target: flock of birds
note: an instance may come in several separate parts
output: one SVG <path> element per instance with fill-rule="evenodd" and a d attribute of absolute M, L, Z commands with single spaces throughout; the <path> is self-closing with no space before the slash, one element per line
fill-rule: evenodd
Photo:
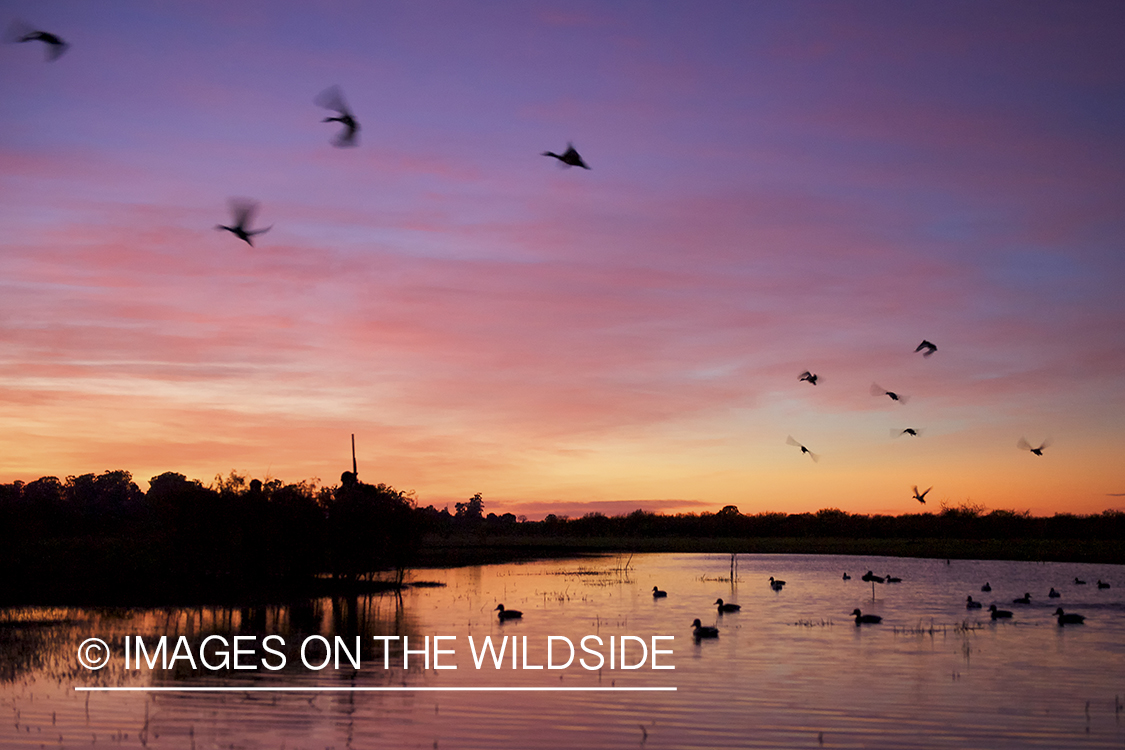
<path fill-rule="evenodd" d="M 718 638 L 719 627 L 703 625 L 700 617 L 692 621 L 693 636 L 696 640 Z M 1085 623 L 1086 616 L 1079 614 L 1066 612 L 1059 606 L 1053 614 L 1060 626 Z M 882 623 L 882 616 L 865 614 L 857 607 L 850 614 L 857 626 Z M 870 570 L 860 578 L 865 582 L 878 583 L 902 583 L 902 578 L 889 575 L 879 577 Z M 742 606 L 719 599 L 714 602 L 719 616 L 740 612 Z M 500 603 L 495 609 L 501 622 L 522 618 L 523 612 L 506 608 Z M 989 610 L 992 621 L 1014 619 L 1014 613 L 1009 610 L 998 609 L 996 604 L 991 604 Z M 780 593 L 787 582 L 770 576 L 769 583 L 771 589 Z M 966 610 L 983 609 L 983 603 L 976 601 L 969 595 L 966 602 Z M 652 592 L 653 599 L 663 599 L 669 597 L 667 592 L 654 585 Z M 1031 593 L 1026 594 L 1013 600 L 1013 604 L 1031 605 Z M 1060 598 L 1061 594 L 1052 586 L 1047 598 Z M 1096 584 L 1098 589 L 1109 589 L 1111 585 L 1099 579 Z M 981 588 L 981 592 L 992 592 L 991 584 L 987 581 Z M 1076 578 L 1073 585 L 1086 585 L 1086 581 Z M 851 580 L 851 576 L 844 572 L 842 579 L 846 581 Z"/>
<path fill-rule="evenodd" d="M 910 399 L 907 395 L 886 389 L 873 382 L 869 390 L 874 397 L 887 396 L 890 400 L 904 405 Z M 1050 445 L 1050 440 L 1044 440 L 1038 447 L 1034 447 L 1022 436 L 1017 442 L 1016 447 L 1042 457 L 1044 449 Z M 937 345 L 924 338 L 913 351 L 916 353 L 921 352 L 926 359 L 938 351 Z M 890 432 L 892 438 L 904 436 L 919 437 L 924 430 L 918 428 L 909 427 L 902 429 L 892 428 Z M 807 454 L 815 462 L 819 462 L 819 456 L 790 435 L 786 440 L 787 444 L 799 448 L 802 454 Z M 806 370 L 799 375 L 798 380 L 816 386 L 821 379 L 819 374 Z M 924 505 L 926 501 L 925 497 L 933 488 L 932 486 L 923 492 L 919 492 L 917 485 L 912 487 L 913 499 Z"/>

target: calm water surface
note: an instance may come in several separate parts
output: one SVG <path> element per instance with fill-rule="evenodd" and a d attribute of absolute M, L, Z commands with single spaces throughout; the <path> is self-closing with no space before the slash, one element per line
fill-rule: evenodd
<path fill-rule="evenodd" d="M 866 748 L 1122 748 L 1125 742 L 1125 570 L 1118 566 L 782 555 L 740 556 L 733 584 L 729 556 L 658 554 L 419 571 L 414 578 L 446 585 L 357 600 L 325 600 L 258 609 L 9 610 L 0 615 L 0 742 L 4 747 L 333 748 Z M 285 637 L 289 659 L 283 671 L 195 672 L 181 660 L 173 671 L 122 669 L 124 635 L 185 635 L 194 646 L 208 635 L 269 635 Z M 600 636 L 607 664 L 595 671 L 574 664 L 562 670 L 474 668 L 467 637 L 528 637 L 528 665 L 545 664 L 547 636 Z M 584 692 L 86 693 L 73 688 L 92 686 L 677 687 L 675 692 Z M 308 634 L 362 636 L 363 667 L 310 671 L 300 664 L 297 647 Z M 609 637 L 675 635 L 659 645 L 674 652 L 658 659 L 675 670 L 609 670 Z M 413 650 L 428 636 L 456 636 L 442 662 L 458 669 L 426 669 L 419 654 L 403 669 L 401 645 L 391 650 L 389 670 L 373 635 L 408 635 Z M 76 663 L 77 644 L 93 635 L 104 639 L 117 649 L 107 668 L 91 673 Z M 966 595 L 1016 612 L 1013 621 L 992 623 L 986 611 L 964 609 Z M 1057 606 L 1088 616 L 1086 625 L 1059 627 L 1052 614 Z M 690 636 L 694 618 L 720 628 L 719 638 L 696 643 Z M 904 578 L 902 583 L 874 586 L 858 579 L 867 569 Z M 855 608 L 883 616 L 882 624 L 857 627 L 848 614 Z M 524 611 L 523 619 L 501 624 L 493 611 L 498 603 Z M 713 603 L 719 597 L 743 606 L 740 613 L 719 615 Z M 781 593 L 769 589 L 770 575 L 788 581 Z M 667 599 L 652 599 L 653 585 L 668 591 Z M 1030 591 L 1032 605 L 1010 603 Z M 1062 598 L 1046 598 L 1052 585 Z M 1098 578 L 1113 586 L 1098 590 Z"/>

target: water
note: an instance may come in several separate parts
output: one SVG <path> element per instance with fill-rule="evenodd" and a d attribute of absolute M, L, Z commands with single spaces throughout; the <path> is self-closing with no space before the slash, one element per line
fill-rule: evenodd
<path fill-rule="evenodd" d="M 657 554 L 418 571 L 413 578 L 447 584 L 390 596 L 320 601 L 257 609 L 9 610 L 0 616 L 0 742 L 4 747 L 333 748 L 801 748 L 1119 748 L 1125 745 L 1125 570 L 1121 566 L 783 555 L 740 556 L 732 585 L 729 556 Z M 181 659 L 172 670 L 123 670 L 123 637 L 185 636 L 194 649 L 207 635 L 274 635 L 285 638 L 288 660 L 284 670 L 194 671 Z M 600 670 L 586 670 L 576 662 L 563 670 L 474 667 L 468 636 L 478 645 L 484 636 L 528 638 L 528 666 L 545 665 L 547 636 L 565 636 L 577 645 L 584 638 L 676 636 L 657 645 L 674 653 L 656 658 L 676 669 L 608 669 L 609 645 L 598 649 L 607 661 Z M 272 686 L 420 688 L 475 687 L 676 687 L 676 692 L 251 692 L 243 688 Z M 311 634 L 363 639 L 362 668 L 310 670 L 301 665 L 296 647 Z M 390 668 L 374 635 L 408 635 L 411 649 L 421 648 L 425 636 L 454 636 L 439 663 L 458 669 L 425 668 L 417 653 L 403 669 L 401 644 L 389 650 Z M 76 645 L 93 635 L 114 644 L 115 652 L 108 667 L 93 673 L 77 665 Z M 239 687 L 238 693 L 78 692 L 76 686 Z M 1014 621 L 993 623 L 985 611 L 964 609 L 966 595 L 1015 611 Z M 693 641 L 689 625 L 696 618 L 721 629 L 717 640 Z M 1085 625 L 1059 627 L 1052 613 L 1059 606 L 1088 616 Z M 858 579 L 866 570 L 903 577 L 903 583 L 874 586 Z M 849 613 L 856 608 L 884 617 L 882 624 L 856 627 Z M 494 610 L 499 602 L 525 613 L 521 620 L 500 624 Z M 742 604 L 742 612 L 719 616 L 712 603 L 718 598 Z M 789 582 L 781 593 L 769 588 L 770 575 Z M 630 641 L 626 659 L 640 660 L 639 646 Z M 653 585 L 669 592 L 666 599 L 652 599 Z M 1032 605 L 1010 603 L 1030 591 Z M 1063 597 L 1046 598 L 1052 585 Z M 1114 587 L 1099 591 L 1099 577 Z"/>

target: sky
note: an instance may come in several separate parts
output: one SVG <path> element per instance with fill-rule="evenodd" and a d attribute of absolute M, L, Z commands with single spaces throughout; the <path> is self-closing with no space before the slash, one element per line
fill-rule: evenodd
<path fill-rule="evenodd" d="M 205 481 L 230 473 L 335 484 L 349 465 L 354 432 L 360 479 L 415 492 L 418 504 L 444 507 L 482 492 L 486 512 L 578 516 L 589 512 L 818 511 L 916 513 L 911 487 L 932 487 L 925 510 L 968 503 L 1040 514 L 1125 509 L 1125 294 L 1125 6 L 1117 2 L 712 2 L 643 2 L 51 2 L 0 2 L 0 27 L 16 20 L 61 36 L 71 47 L 49 62 L 41 42 L 0 44 L 0 482 L 128 469 L 140 485 L 168 470 Z M 314 101 L 328 86 L 339 85 L 361 127 L 356 148 L 333 147 L 339 127 Z M 253 247 L 221 229 L 235 196 L 259 201 Z M 541 152 L 564 150 L 572 141 L 591 169 L 568 168 Z M 897 403 L 871 393 L 872 383 L 910 397 Z M 931 358 L 913 351 L 923 338 L 939 346 Z M 790 435 L 819 456 L 817 463 L 786 442 Z M 1040 458 L 1016 446 L 1051 442 Z"/>

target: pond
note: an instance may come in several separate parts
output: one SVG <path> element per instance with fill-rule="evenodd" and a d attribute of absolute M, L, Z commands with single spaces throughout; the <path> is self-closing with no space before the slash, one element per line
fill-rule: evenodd
<path fill-rule="evenodd" d="M 401 594 L 251 608 L 82 609 L 11 609 L 0 613 L 0 701 L 6 714 L 0 733 L 3 747 L 334 748 L 873 748 L 994 748 L 1123 747 L 1125 733 L 1125 571 L 1120 566 L 789 555 L 739 555 L 733 582 L 730 555 L 649 554 L 416 571 L 412 579 L 440 585 L 414 587 Z M 109 663 L 94 672 L 78 662 L 79 645 L 94 636 L 109 644 Z M 992 621 L 986 609 L 967 610 L 969 597 L 1013 611 L 1011 620 Z M 1059 606 L 1087 617 L 1083 625 L 1059 626 L 1054 613 Z M 719 628 L 717 638 L 693 639 L 691 622 Z M 882 623 L 857 626 L 850 613 L 855 609 L 882 617 Z M 859 579 L 866 571 L 903 578 L 899 583 L 868 583 Z M 497 605 L 522 611 L 522 618 L 500 621 Z M 718 598 L 741 605 L 738 613 L 719 614 Z M 770 588 L 769 576 L 787 581 L 780 591 Z M 136 668 L 138 636 L 145 655 Z M 239 670 L 231 663 L 236 645 L 240 651 Z M 1031 604 L 1011 603 L 1028 591 Z M 668 594 L 654 599 L 654 585 Z"/>

